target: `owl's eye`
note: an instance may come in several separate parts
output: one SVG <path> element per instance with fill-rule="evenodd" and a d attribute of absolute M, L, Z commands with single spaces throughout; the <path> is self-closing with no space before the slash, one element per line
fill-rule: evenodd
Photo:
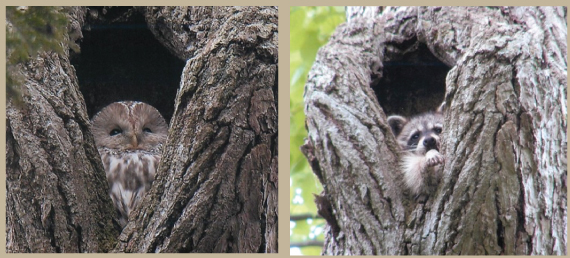
<path fill-rule="evenodd" d="M 152 133 L 152 130 L 148 128 L 144 128 L 143 131 L 143 132 L 148 133 Z"/>
<path fill-rule="evenodd" d="M 117 135 L 123 132 L 122 131 L 121 129 L 113 129 L 110 133 L 109 135 L 112 136 Z"/>

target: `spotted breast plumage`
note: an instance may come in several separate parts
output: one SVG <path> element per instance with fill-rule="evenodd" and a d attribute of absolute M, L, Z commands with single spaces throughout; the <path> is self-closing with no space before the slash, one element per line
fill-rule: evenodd
<path fill-rule="evenodd" d="M 106 177 L 109 184 L 109 193 L 117 211 L 120 225 L 124 227 L 127 223 L 129 214 L 140 202 L 151 186 L 159 162 L 163 144 L 166 139 L 168 128 L 164 119 L 156 108 L 142 102 L 128 101 L 111 103 L 92 118 L 92 132 L 106 172 Z"/>

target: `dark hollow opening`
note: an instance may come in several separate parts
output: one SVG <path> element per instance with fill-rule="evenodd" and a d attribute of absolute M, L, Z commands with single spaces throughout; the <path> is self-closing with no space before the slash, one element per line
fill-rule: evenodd
<path fill-rule="evenodd" d="M 437 59 L 430 51 L 426 45 L 420 43 L 415 50 L 399 56 L 391 56 L 388 61 L 384 61 L 383 77 L 378 80 L 371 85 L 378 99 L 380 104 L 387 116 L 395 114 L 407 117 L 417 114 L 437 109 L 444 99 L 445 91 L 445 79 L 447 74 L 450 69 L 447 65 Z"/>
<path fill-rule="evenodd" d="M 131 7 L 90 7 L 86 19 L 85 25 L 82 30 L 83 38 L 80 44 L 81 52 L 73 55 L 70 61 L 75 68 L 81 90 L 85 100 L 90 118 L 104 107 L 113 102 L 127 100 L 133 100 L 145 102 L 157 108 L 167 121 L 170 121 L 174 111 L 174 101 L 181 75 L 185 62 L 172 55 L 154 36 L 147 26 L 143 16 Z"/>

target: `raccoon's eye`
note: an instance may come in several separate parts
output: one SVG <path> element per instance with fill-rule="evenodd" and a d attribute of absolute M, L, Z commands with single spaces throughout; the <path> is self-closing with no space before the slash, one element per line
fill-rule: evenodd
<path fill-rule="evenodd" d="M 144 127 L 143 132 L 148 133 L 152 133 L 152 130 L 149 128 L 145 128 Z"/>
<path fill-rule="evenodd" d="M 437 127 L 433 129 L 435 130 L 434 131 L 438 134 L 440 134 L 442 132 L 442 128 Z"/>
<path fill-rule="evenodd" d="M 420 137 L 420 133 L 418 132 L 417 132 L 411 136 L 411 139 L 414 140 L 418 139 Z"/>

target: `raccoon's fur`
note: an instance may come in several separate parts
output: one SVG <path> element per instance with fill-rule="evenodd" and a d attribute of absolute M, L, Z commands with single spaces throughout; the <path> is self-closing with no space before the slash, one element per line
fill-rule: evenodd
<path fill-rule="evenodd" d="M 434 191 L 441 178 L 440 165 L 444 163 L 444 156 L 439 152 L 440 148 L 440 139 L 443 126 L 443 104 L 436 112 L 429 112 L 414 116 L 408 119 L 401 116 L 395 115 L 388 117 L 388 122 L 402 150 L 400 165 L 403 174 L 404 182 L 407 187 L 413 195 L 417 196 L 423 193 L 428 193 Z"/>

